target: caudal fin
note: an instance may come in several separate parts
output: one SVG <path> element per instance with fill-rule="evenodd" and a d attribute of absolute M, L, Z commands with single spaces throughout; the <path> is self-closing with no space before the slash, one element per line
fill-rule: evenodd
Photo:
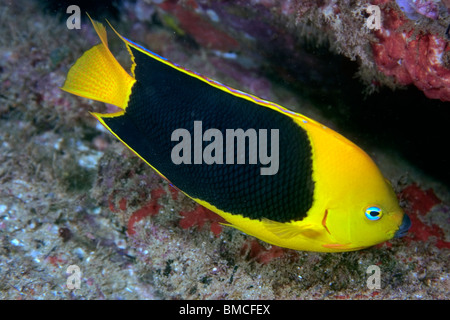
<path fill-rule="evenodd" d="M 61 89 L 70 93 L 87 98 L 111 104 L 123 109 L 127 106 L 132 87 L 136 80 L 125 71 L 112 54 L 108 47 L 106 29 L 101 23 L 94 21 L 89 17 L 94 27 L 102 42 L 84 53 L 76 62 L 69 71 L 64 85 Z"/>

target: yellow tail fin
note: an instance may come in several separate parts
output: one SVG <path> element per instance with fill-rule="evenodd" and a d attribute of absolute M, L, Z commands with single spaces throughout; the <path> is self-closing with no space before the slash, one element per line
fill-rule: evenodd
<path fill-rule="evenodd" d="M 120 108 L 125 109 L 128 103 L 128 100 L 131 93 L 131 89 L 136 80 L 125 71 L 112 54 L 108 47 L 106 29 L 101 23 L 94 21 L 89 17 L 94 27 L 102 42 L 84 53 L 76 62 L 69 71 L 64 85 L 61 89 L 70 93 L 87 98 L 115 105 Z"/>

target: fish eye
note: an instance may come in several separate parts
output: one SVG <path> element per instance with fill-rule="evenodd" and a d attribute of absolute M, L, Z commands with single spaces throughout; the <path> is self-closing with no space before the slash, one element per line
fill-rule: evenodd
<path fill-rule="evenodd" d="M 365 215 L 369 220 L 374 221 L 379 220 L 382 216 L 382 209 L 376 206 L 370 206 L 372 207 L 368 207 L 365 211 Z"/>

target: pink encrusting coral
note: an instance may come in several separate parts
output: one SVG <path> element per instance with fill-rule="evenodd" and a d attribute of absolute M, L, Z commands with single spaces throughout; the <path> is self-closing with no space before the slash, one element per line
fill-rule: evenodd
<path fill-rule="evenodd" d="M 372 47 L 375 63 L 380 71 L 389 76 L 393 76 L 399 84 L 404 85 L 414 84 L 418 88 L 429 98 L 434 99 L 439 99 L 443 101 L 450 101 L 450 70 L 448 64 L 448 58 L 450 55 L 450 47 L 447 41 L 441 36 L 427 32 L 420 32 L 417 34 L 416 30 L 408 26 L 409 20 L 400 12 L 392 9 L 386 10 L 383 11 L 383 16 L 381 29 L 374 32 L 379 42 L 373 42 Z M 376 4 L 386 2 L 385 1 L 376 1 Z M 433 19 L 436 18 L 433 14 Z"/>

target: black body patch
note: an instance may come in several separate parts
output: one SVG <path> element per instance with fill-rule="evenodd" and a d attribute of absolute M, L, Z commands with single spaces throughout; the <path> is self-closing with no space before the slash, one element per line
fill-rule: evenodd
<path fill-rule="evenodd" d="M 192 197 L 205 201 L 223 211 L 255 219 L 265 218 L 280 222 L 304 219 L 313 202 L 314 185 L 312 174 L 311 146 L 306 132 L 290 118 L 280 113 L 242 98 L 234 96 L 164 64 L 131 47 L 136 63 L 135 74 L 137 82 L 133 86 L 128 106 L 123 116 L 103 119 L 108 126 L 126 143 L 173 183 L 177 187 Z M 276 175 L 260 175 L 260 168 L 268 165 L 254 164 L 240 164 L 232 164 L 185 164 L 175 165 L 171 159 L 171 151 L 178 141 L 171 141 L 172 132 L 183 127 L 193 134 L 194 121 L 202 121 L 203 132 L 211 128 L 219 129 L 225 137 L 225 129 L 239 129 L 267 129 L 269 143 L 271 129 L 279 129 L 279 169 Z M 203 148 L 210 143 L 203 141 Z M 224 137 L 224 155 L 226 154 Z M 268 148 L 270 156 L 270 143 Z"/>

